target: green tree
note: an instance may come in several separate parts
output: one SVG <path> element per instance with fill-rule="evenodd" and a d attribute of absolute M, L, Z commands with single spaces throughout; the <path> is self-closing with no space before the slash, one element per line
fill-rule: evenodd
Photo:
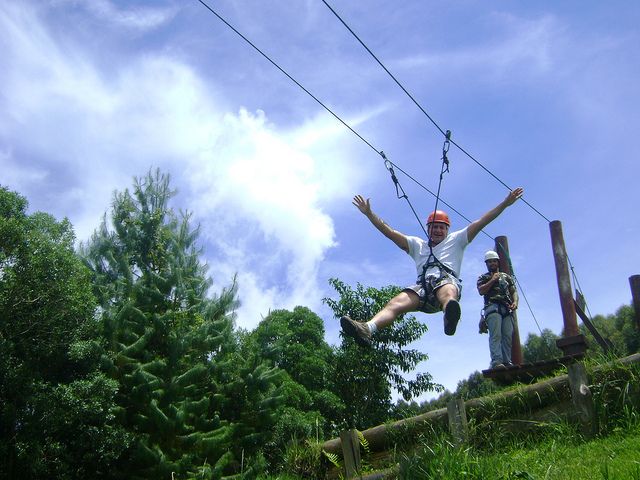
<path fill-rule="evenodd" d="M 286 371 L 291 379 L 305 389 L 309 396 L 305 410 L 318 410 L 324 417 L 333 418 L 345 407 L 334 393 L 333 373 L 335 364 L 333 351 L 324 338 L 324 324 L 321 318 L 307 308 L 299 306 L 292 311 L 284 310 L 271 311 L 260 323 L 251 335 L 256 352 L 263 359 L 270 361 L 273 365 Z"/>
<path fill-rule="evenodd" d="M 336 354 L 336 366 L 335 379 L 338 396 L 347 404 L 343 425 L 363 429 L 382 423 L 388 419 L 392 410 L 391 398 L 393 389 L 397 390 L 406 401 L 427 391 L 442 391 L 442 386 L 434 383 L 430 373 L 419 373 L 414 380 L 408 380 L 403 376 L 414 369 L 419 363 L 428 359 L 428 355 L 406 346 L 419 338 L 428 328 L 413 317 L 403 315 L 396 320 L 391 327 L 378 331 L 374 337 L 374 348 L 368 349 L 359 348 L 351 339 L 343 337 L 342 343 Z M 397 287 L 390 286 L 379 289 L 357 285 L 355 290 L 337 279 L 331 279 L 330 283 L 336 290 L 339 296 L 338 300 L 327 298 L 323 299 L 338 318 L 346 314 L 358 321 L 367 321 L 401 290 Z"/>
<path fill-rule="evenodd" d="M 324 324 L 321 318 L 306 307 L 297 306 L 293 311 L 285 310 L 277 310 L 270 312 L 244 340 L 244 349 L 286 372 L 286 378 L 283 385 L 283 394 L 285 402 L 278 413 L 278 420 L 273 430 L 273 439 L 267 444 L 269 461 L 274 468 L 283 460 L 286 446 L 293 440 L 298 440 L 337 435 L 333 420 L 343 418 L 344 404 L 334 392 L 335 388 L 334 380 L 335 362 L 333 350 L 324 339 Z"/>
<path fill-rule="evenodd" d="M 129 478 L 166 478 L 192 476 L 200 478 L 217 478 L 240 469 L 242 460 L 256 454 L 269 435 L 279 397 L 275 387 L 279 375 L 277 371 L 253 360 L 247 361 L 239 353 L 233 330 L 233 310 L 237 305 L 235 285 L 223 290 L 218 296 L 208 297 L 211 280 L 207 275 L 207 266 L 200 261 L 201 250 L 197 245 L 198 229 L 190 227 L 190 213 L 177 214 L 168 206 L 172 195 L 169 176 L 157 171 L 135 181 L 133 192 L 115 193 L 111 214 L 112 229 L 107 228 L 107 217 L 84 250 L 84 256 L 94 276 L 95 292 L 100 304 L 108 351 L 104 367 L 119 386 L 117 400 L 122 409 L 119 419 L 125 429 L 135 435 L 136 441 L 122 465 Z"/>
<path fill-rule="evenodd" d="M 611 342 L 613 346 L 613 354 L 619 356 L 626 356 L 640 351 L 640 332 L 635 325 L 634 316 L 634 308 L 630 305 L 623 305 L 613 314 L 604 316 L 602 315 L 597 315 L 593 317 L 592 322 L 600 334 Z M 586 336 L 590 347 L 587 352 L 588 355 L 600 355 L 602 351 L 595 339 L 585 325 L 581 323 L 580 328 L 581 332 Z"/>
<path fill-rule="evenodd" d="M 486 396 L 502 389 L 491 380 L 483 376 L 481 372 L 475 371 L 466 379 L 459 381 L 454 396 L 466 400 Z"/>
<path fill-rule="evenodd" d="M 461 398 L 465 401 L 471 399 L 490 395 L 505 388 L 497 385 L 492 381 L 484 377 L 481 372 L 477 371 L 471 374 L 468 378 L 458 382 L 456 389 L 453 393 L 447 390 L 441 393 L 438 397 L 422 403 L 417 411 L 413 408 L 414 416 L 429 411 L 447 407 L 448 402 L 454 398 Z"/>
<path fill-rule="evenodd" d="M 540 336 L 532 333 L 529 334 L 523 348 L 523 357 L 525 363 L 533 363 L 539 361 L 554 359 L 562 357 L 562 351 L 557 348 L 556 342 L 560 337 L 552 332 L 550 329 L 543 329 Z"/>
<path fill-rule="evenodd" d="M 94 315 L 96 305 L 91 289 L 89 272 L 73 251 L 74 235 L 71 225 L 66 219 L 58 223 L 51 215 L 40 212 L 27 215 L 27 200 L 18 194 L 0 187 L 0 478 L 105 478 L 110 464 L 128 446 L 130 439 L 113 421 L 117 410 L 114 400 L 117 386 L 97 371 L 100 351 Z"/>

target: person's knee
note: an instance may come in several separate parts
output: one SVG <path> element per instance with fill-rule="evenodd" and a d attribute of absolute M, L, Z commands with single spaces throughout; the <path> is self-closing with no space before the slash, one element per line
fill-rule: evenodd
<path fill-rule="evenodd" d="M 445 304 L 449 301 L 455 299 L 457 300 L 458 296 L 458 291 L 455 285 L 451 284 L 446 284 L 441 287 L 437 290 L 436 295 L 441 304 Z"/>
<path fill-rule="evenodd" d="M 391 299 L 388 303 L 386 307 L 394 312 L 398 314 L 403 313 L 412 309 L 414 303 L 415 303 L 409 293 L 403 292 L 402 293 Z"/>

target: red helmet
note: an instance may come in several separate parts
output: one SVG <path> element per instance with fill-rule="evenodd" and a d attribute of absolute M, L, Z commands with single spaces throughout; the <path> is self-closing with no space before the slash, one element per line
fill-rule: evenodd
<path fill-rule="evenodd" d="M 436 223 L 443 223 L 450 227 L 450 221 L 448 216 L 446 212 L 439 210 L 434 211 L 436 212 L 431 212 L 428 217 L 427 221 L 427 225 L 428 225 L 435 222 Z"/>

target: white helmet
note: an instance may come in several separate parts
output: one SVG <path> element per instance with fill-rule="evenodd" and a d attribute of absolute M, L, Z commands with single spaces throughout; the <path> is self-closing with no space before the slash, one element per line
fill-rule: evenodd
<path fill-rule="evenodd" d="M 492 259 L 499 260 L 499 255 L 495 252 L 496 251 L 490 250 L 485 253 L 484 260 L 485 262 Z"/>

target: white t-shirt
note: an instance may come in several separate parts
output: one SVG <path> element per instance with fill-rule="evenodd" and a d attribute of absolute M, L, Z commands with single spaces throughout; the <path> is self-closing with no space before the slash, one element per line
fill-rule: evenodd
<path fill-rule="evenodd" d="M 464 251 L 468 244 L 467 227 L 463 228 L 465 229 L 449 233 L 442 242 L 432 248 L 434 256 L 443 264 L 452 270 L 459 278 Z M 418 277 L 422 274 L 423 267 L 427 263 L 430 253 L 428 242 L 418 237 L 411 236 L 407 236 L 409 251 L 409 255 L 415 260 Z M 439 275 L 440 271 L 436 266 L 432 266 L 427 269 L 426 275 Z"/>

